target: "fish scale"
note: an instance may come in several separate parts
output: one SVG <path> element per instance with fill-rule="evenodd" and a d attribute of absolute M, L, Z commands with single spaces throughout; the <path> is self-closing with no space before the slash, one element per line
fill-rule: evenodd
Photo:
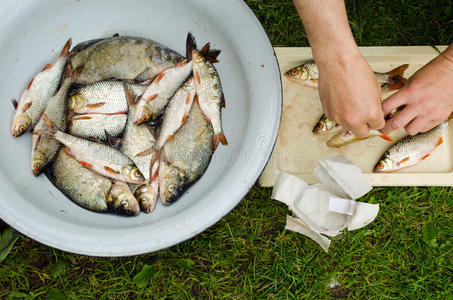
<path fill-rule="evenodd" d="M 107 140 L 106 132 L 112 137 L 117 137 L 122 134 L 126 124 L 127 118 L 127 114 L 104 115 L 106 114 L 86 114 L 84 115 L 80 115 L 72 118 L 70 123 L 68 127 L 68 132 L 72 135 L 86 139 L 91 138 L 103 140 Z"/>

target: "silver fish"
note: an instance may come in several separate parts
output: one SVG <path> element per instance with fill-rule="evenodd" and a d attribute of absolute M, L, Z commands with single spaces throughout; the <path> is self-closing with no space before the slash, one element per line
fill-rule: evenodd
<path fill-rule="evenodd" d="M 211 159 L 213 152 L 213 130 L 211 124 L 206 121 L 198 105 L 194 103 L 186 121 L 176 133 L 173 139 L 166 142 L 162 148 L 160 153 L 159 174 L 158 172 L 160 195 L 161 201 L 166 205 L 170 205 L 180 197 L 186 189 L 202 176 L 206 169 Z"/>
<path fill-rule="evenodd" d="M 285 72 L 285 76 L 295 82 L 298 82 L 310 87 L 318 88 L 319 72 L 316 63 L 312 60 L 304 63 Z M 403 76 L 404 71 L 408 68 L 408 64 L 404 64 L 388 72 L 384 73 L 378 72 L 374 72 L 378 82 L 385 91 L 389 91 L 399 89 L 403 86 L 407 80 Z"/>
<path fill-rule="evenodd" d="M 107 198 L 112 185 L 111 180 L 99 175 L 84 167 L 73 158 L 66 153 L 64 149 L 60 149 L 53 164 L 51 166 L 46 174 L 53 184 L 71 200 L 81 206 L 92 211 L 100 212 L 104 212 L 108 211 Z"/>
<path fill-rule="evenodd" d="M 181 126 L 185 121 L 192 106 L 193 100 L 195 96 L 195 86 L 194 82 L 193 77 L 190 77 L 184 84 L 182 87 L 180 87 L 176 93 L 170 101 L 166 109 L 163 117 L 163 121 L 162 125 L 160 129 L 160 133 L 157 141 L 156 148 L 159 150 L 168 139 L 172 139 L 175 133 Z"/>
<path fill-rule="evenodd" d="M 145 123 L 154 120 L 162 114 L 169 101 L 178 89 L 190 75 L 192 72 L 192 62 L 190 61 L 186 63 L 181 63 L 162 72 L 148 87 L 141 97 L 137 104 L 136 114 L 134 118 L 135 123 L 138 124 Z"/>
<path fill-rule="evenodd" d="M 82 139 L 57 130 L 51 119 L 44 114 L 43 116 L 48 124 L 48 130 L 41 132 L 37 132 L 38 135 L 50 135 L 52 136 L 61 143 L 66 146 L 66 151 L 84 166 L 103 176 L 105 176 L 114 180 L 140 184 L 145 183 L 145 179 L 133 162 L 130 158 L 118 150 L 103 144 Z"/>
<path fill-rule="evenodd" d="M 216 149 L 219 143 L 227 145 L 227 140 L 223 132 L 221 118 L 221 107 L 225 106 L 224 97 L 219 76 L 213 64 L 212 59 L 210 56 L 209 44 L 199 51 L 196 48 L 196 44 L 193 36 L 189 33 L 187 40 L 187 46 L 189 54 L 193 62 L 193 72 L 196 84 L 197 101 L 206 119 L 211 122 L 214 132 L 213 148 Z M 221 52 L 216 52 L 216 57 L 219 53 Z"/>
<path fill-rule="evenodd" d="M 399 141 L 388 149 L 387 149 L 374 168 L 374 173 L 391 172 L 412 166 L 418 162 L 427 158 L 430 154 L 433 151 L 444 142 L 444 135 L 449 122 L 445 121 L 429 131 L 412 136 L 408 136 Z"/>
<path fill-rule="evenodd" d="M 75 136 L 87 139 L 107 140 L 106 133 L 113 137 L 118 137 L 122 135 L 126 124 L 127 118 L 127 114 L 117 114 L 113 115 L 97 114 L 87 114 L 83 115 L 78 115 L 72 117 L 68 127 L 68 133 Z"/>
<path fill-rule="evenodd" d="M 109 193 L 108 197 L 107 202 L 110 208 L 114 211 L 122 215 L 128 216 L 132 216 L 136 215 L 140 212 L 140 208 L 138 203 L 130 189 L 128 185 L 125 182 L 115 181 Z"/>
<path fill-rule="evenodd" d="M 154 41 L 145 38 L 126 36 L 119 36 L 96 40 L 79 47 L 78 53 L 71 57 L 70 61 L 74 68 L 84 64 L 84 69 L 78 80 L 79 83 L 87 84 L 104 80 L 111 78 L 126 79 L 132 79 L 137 78 L 143 81 L 155 78 L 158 74 L 186 59 L 174 51 Z"/>
<path fill-rule="evenodd" d="M 116 80 L 110 80 L 108 81 L 102 81 L 82 86 L 73 92 L 69 101 L 69 110 L 74 113 L 81 114 L 117 114 L 121 113 L 126 114 L 128 111 L 128 104 L 124 89 L 124 85 L 137 97 L 145 91 L 146 86 L 135 84 L 131 84 Z"/>
<path fill-rule="evenodd" d="M 11 134 L 16 137 L 22 135 L 27 130 L 35 126 L 43 110 L 45 109 L 48 99 L 54 95 L 61 80 L 62 76 L 68 57 L 68 53 L 71 43 L 71 38 L 66 43 L 61 52 L 59 57 L 54 64 L 47 64 L 29 83 L 27 87 L 20 97 L 13 120 L 11 130 Z"/>
<path fill-rule="evenodd" d="M 80 69 L 73 72 L 72 73 L 68 67 L 66 72 L 68 73 L 57 93 L 48 100 L 47 106 L 45 109 L 45 113 L 60 130 L 66 130 L 67 124 L 67 103 L 69 88 L 73 81 L 78 75 L 80 73 Z M 60 143 L 51 137 L 45 136 L 33 135 L 32 140 L 31 168 L 32 172 L 35 176 L 38 176 L 46 165 L 54 159 L 61 145 Z M 34 130 L 35 132 L 47 130 L 47 125 L 43 118 L 40 118 Z"/>

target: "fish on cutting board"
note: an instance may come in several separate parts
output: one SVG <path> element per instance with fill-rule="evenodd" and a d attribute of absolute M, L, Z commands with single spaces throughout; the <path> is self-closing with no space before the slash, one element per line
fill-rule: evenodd
<path fill-rule="evenodd" d="M 69 49 L 73 40 L 69 39 L 64 46 L 57 60 L 52 64 L 48 64 L 37 74 L 33 77 L 21 95 L 18 102 L 14 99 L 12 100 L 16 110 L 12 123 L 11 134 L 16 137 L 20 136 L 29 129 L 33 129 L 38 121 L 42 112 L 45 108 L 48 100 L 54 95 L 61 81 L 65 66 L 68 60 L 69 54 Z"/>
<path fill-rule="evenodd" d="M 393 172 L 405 168 L 412 166 L 420 161 L 425 159 L 440 145 L 444 142 L 446 129 L 449 123 L 445 121 L 429 131 L 412 136 L 408 136 L 399 141 L 386 150 L 374 168 L 375 173 Z"/>

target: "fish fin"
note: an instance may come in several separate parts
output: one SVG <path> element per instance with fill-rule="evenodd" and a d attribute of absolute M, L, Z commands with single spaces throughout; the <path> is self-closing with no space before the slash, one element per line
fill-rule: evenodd
<path fill-rule="evenodd" d="M 407 79 L 403 77 L 398 75 L 398 76 L 392 78 L 387 82 L 383 85 L 386 91 L 389 91 L 401 89 L 405 84 L 407 81 Z"/>
<path fill-rule="evenodd" d="M 86 107 L 91 108 L 98 108 L 103 106 L 104 104 L 105 106 L 105 102 L 99 102 L 101 103 L 90 104 L 86 105 Z"/>
<path fill-rule="evenodd" d="M 149 102 L 150 101 L 154 100 L 158 95 L 159 94 L 154 94 L 150 96 L 145 99 L 145 101 Z"/>
<path fill-rule="evenodd" d="M 108 145 L 113 148 L 118 149 L 122 141 L 120 138 L 116 138 L 109 133 L 105 128 L 104 131 L 104 132 L 106 140 L 107 145 Z"/>
<path fill-rule="evenodd" d="M 188 115 L 189 114 L 185 113 L 182 118 L 181 120 L 181 124 L 183 124 L 186 120 Z"/>
<path fill-rule="evenodd" d="M 113 113 L 101 113 L 99 114 L 110 115 L 114 115 L 127 114 L 128 112 L 128 110 L 124 110 L 126 111 L 122 111 Z"/>
<path fill-rule="evenodd" d="M 67 42 L 65 44 L 60 54 L 60 57 L 67 56 L 68 56 L 69 50 L 71 46 L 72 40 L 72 38 L 69 38 Z"/>
<path fill-rule="evenodd" d="M 74 155 L 69 147 L 66 146 L 64 149 L 67 154 L 72 157 L 74 157 Z"/>
<path fill-rule="evenodd" d="M 440 145 L 444 142 L 443 137 L 440 137 L 436 145 L 436 147 Z"/>
<path fill-rule="evenodd" d="M 405 70 L 408 68 L 409 64 L 403 64 L 388 72 L 387 73 L 387 74 L 391 80 L 392 79 L 395 78 L 399 76 L 402 76 Z"/>
<path fill-rule="evenodd" d="M 11 102 L 15 109 L 17 109 L 18 105 L 18 103 L 16 99 L 15 98 L 11 98 Z"/>
<path fill-rule="evenodd" d="M 101 41 L 105 39 L 103 38 L 99 38 L 101 39 L 95 39 L 82 42 L 76 45 L 68 54 L 70 56 L 71 56 Z"/>
<path fill-rule="evenodd" d="M 84 68 L 85 65 L 82 65 L 77 68 L 78 69 L 73 70 L 71 65 L 70 64 L 66 64 L 70 66 L 68 70 L 67 77 L 71 79 L 72 80 L 76 79 L 82 72 Z"/>
<path fill-rule="evenodd" d="M 107 166 L 104 166 L 104 170 L 111 174 L 118 174 L 120 173 Z"/>
<path fill-rule="evenodd" d="M 33 77 L 28 84 L 26 89 L 29 89 L 31 86 L 34 80 L 34 77 Z"/>
<path fill-rule="evenodd" d="M 73 116 L 72 120 L 85 120 L 92 119 L 92 116 L 86 115 L 78 115 L 74 117 Z"/>
<path fill-rule="evenodd" d="M 314 83 L 318 83 L 320 81 L 317 79 L 310 79 L 310 81 Z"/>
<path fill-rule="evenodd" d="M 84 161 L 79 161 L 80 164 L 86 168 L 92 169 L 93 167 L 93 165 Z"/>
<path fill-rule="evenodd" d="M 221 97 L 220 106 L 223 108 L 225 108 L 226 105 L 225 100 L 224 94 L 222 93 Z"/>
<path fill-rule="evenodd" d="M 217 59 L 218 56 L 221 52 L 221 50 L 217 49 L 210 49 L 210 44 L 209 42 L 200 50 L 200 54 L 210 61 L 210 62 L 215 63 L 219 62 Z"/>
<path fill-rule="evenodd" d="M 165 71 L 161 73 L 160 73 L 156 79 L 155 80 L 156 83 L 160 82 L 160 81 L 165 75 Z"/>
<path fill-rule="evenodd" d="M 192 51 L 197 49 L 196 41 L 194 36 L 193 36 L 191 32 L 190 31 L 187 35 L 186 42 L 186 57 L 188 60 L 192 60 Z"/>
<path fill-rule="evenodd" d="M 119 33 L 116 33 L 111 36 L 113 37 L 119 37 L 120 36 Z"/>
<path fill-rule="evenodd" d="M 154 182 L 154 181 L 158 180 L 158 176 L 159 170 L 160 159 L 159 159 L 158 155 L 155 155 L 152 160 L 150 171 L 150 182 Z M 158 166 L 157 164 L 156 168 L 154 168 L 154 166 L 157 162 Z M 155 169 L 155 172 L 153 174 L 153 169 Z"/>
<path fill-rule="evenodd" d="M 202 47 L 200 51 L 199 50 L 200 55 L 202 55 L 206 57 L 208 55 L 210 48 L 210 42 L 207 43 Z"/>
<path fill-rule="evenodd" d="M 169 141 L 173 139 L 175 135 L 174 134 L 170 135 L 167 139 L 167 141 Z"/>
<path fill-rule="evenodd" d="M 44 113 L 43 112 L 41 117 L 42 117 L 47 127 L 47 129 L 45 129 L 33 132 L 34 135 L 53 136 L 58 130 L 58 129 L 54 122 Z"/>
<path fill-rule="evenodd" d="M 152 149 L 148 149 L 146 150 L 138 153 L 134 156 L 137 157 L 146 156 L 152 153 Z"/>
<path fill-rule="evenodd" d="M 196 80 L 199 84 L 201 81 L 198 71 L 195 75 Z"/>
<path fill-rule="evenodd" d="M 216 149 L 219 143 L 222 143 L 224 145 L 228 145 L 227 139 L 226 138 L 223 132 L 220 133 L 215 135 L 214 134 L 213 143 L 213 150 L 217 150 Z"/>
<path fill-rule="evenodd" d="M 405 158 L 398 162 L 397 161 L 397 166 L 399 166 L 404 163 L 408 161 L 409 161 L 410 157 L 405 157 Z"/>
<path fill-rule="evenodd" d="M 181 61 L 175 64 L 177 65 L 174 66 L 183 66 L 188 63 L 187 62 L 186 60 L 182 61 Z"/>
<path fill-rule="evenodd" d="M 32 102 L 27 102 L 27 104 L 26 102 L 22 108 L 22 112 L 25 112 L 32 106 Z"/>
<path fill-rule="evenodd" d="M 53 64 L 47 64 L 43 67 L 42 71 L 48 70 L 49 69 L 53 67 Z"/>
<path fill-rule="evenodd" d="M 186 99 L 185 103 L 188 104 L 191 102 L 192 98 L 190 94 L 188 94 L 186 98 Z M 17 106 L 17 103 L 16 104 Z"/>
<path fill-rule="evenodd" d="M 150 68 L 148 66 L 143 72 L 136 76 L 133 80 L 135 83 L 139 83 L 141 84 L 146 81 L 149 80 L 148 73 Z"/>
<path fill-rule="evenodd" d="M 129 105 L 134 105 L 136 102 L 136 100 L 133 94 L 130 90 L 125 82 L 123 82 L 123 87 L 127 101 Z"/>
<path fill-rule="evenodd" d="M 423 160 L 430 156 L 430 153 L 427 154 L 420 159 Z"/>
<path fill-rule="evenodd" d="M 385 134 L 381 134 L 378 136 L 385 140 L 390 142 L 394 142 L 394 141 L 389 135 Z"/>

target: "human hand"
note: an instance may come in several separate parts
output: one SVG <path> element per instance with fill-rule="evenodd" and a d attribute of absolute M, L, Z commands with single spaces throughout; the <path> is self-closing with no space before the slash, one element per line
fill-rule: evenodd
<path fill-rule="evenodd" d="M 330 61 L 325 61 L 318 63 L 319 75 L 319 94 L 325 114 L 331 119 L 342 125 L 346 130 L 350 130 L 357 136 L 361 138 L 368 136 L 369 129 L 379 129 L 383 127 L 385 123 L 381 103 L 380 87 L 374 74 L 370 67 L 363 57 L 358 53 L 339 59 L 332 58 Z"/>
<path fill-rule="evenodd" d="M 385 100 L 383 104 L 383 110 L 385 115 L 400 107 L 405 106 L 397 115 L 389 119 L 382 130 L 385 133 L 404 127 L 410 135 L 428 131 L 447 119 L 453 110 L 453 46 L 451 45 L 447 50 L 420 69 L 412 76 L 408 80 L 407 84 L 400 90 Z"/>

